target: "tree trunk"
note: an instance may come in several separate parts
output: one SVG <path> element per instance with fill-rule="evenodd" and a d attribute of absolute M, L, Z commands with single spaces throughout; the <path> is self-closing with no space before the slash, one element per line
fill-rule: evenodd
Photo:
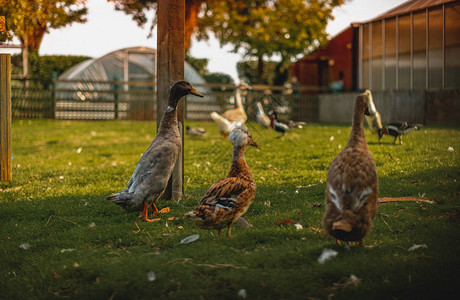
<path fill-rule="evenodd" d="M 261 56 L 259 57 L 258 58 L 258 64 L 257 69 L 258 83 L 260 84 L 264 84 L 264 66 L 263 57 Z"/>
<path fill-rule="evenodd" d="M 26 77 L 28 76 L 29 70 L 29 49 L 27 41 L 22 47 L 22 54 L 23 72 L 23 76 Z"/>
<path fill-rule="evenodd" d="M 287 81 L 289 73 L 290 68 L 286 67 L 284 67 L 285 63 L 283 60 L 278 64 L 276 65 L 275 70 L 275 76 L 273 84 L 276 85 L 282 85 Z"/>

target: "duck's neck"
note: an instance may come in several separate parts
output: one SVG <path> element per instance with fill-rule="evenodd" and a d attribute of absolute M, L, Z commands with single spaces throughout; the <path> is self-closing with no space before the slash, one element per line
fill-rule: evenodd
<path fill-rule="evenodd" d="M 160 126 L 158 131 L 162 131 L 167 130 L 170 128 L 177 128 L 178 123 L 177 118 L 177 106 L 178 100 L 176 101 L 170 96 L 168 103 L 168 105 L 161 121 Z"/>
<path fill-rule="evenodd" d="M 349 140 L 348 145 L 361 144 L 366 144 L 366 140 L 365 139 L 363 123 L 364 119 L 364 113 L 365 107 L 361 104 L 363 103 L 356 103 L 355 107 L 354 108 L 354 113 L 353 118 L 352 127 Z"/>
<path fill-rule="evenodd" d="M 237 108 L 241 108 L 243 107 L 242 103 L 241 94 L 241 90 L 239 87 L 236 91 L 235 100 L 235 107 Z"/>
<path fill-rule="evenodd" d="M 246 146 L 234 146 L 233 148 L 232 163 L 230 171 L 228 176 L 233 177 L 246 177 L 251 180 L 253 179 L 250 171 L 245 159 L 244 153 Z"/>

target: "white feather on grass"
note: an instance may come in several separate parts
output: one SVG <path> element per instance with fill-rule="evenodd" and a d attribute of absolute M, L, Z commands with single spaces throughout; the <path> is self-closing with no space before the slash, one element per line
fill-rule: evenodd
<path fill-rule="evenodd" d="M 408 251 L 411 252 L 416 250 L 421 249 L 427 248 L 427 245 L 425 244 L 421 244 L 419 245 L 415 244 L 409 248 Z"/>
<path fill-rule="evenodd" d="M 153 271 L 149 271 L 147 274 L 148 281 L 150 281 L 151 282 L 156 280 L 156 275 Z"/>
<path fill-rule="evenodd" d="M 185 238 L 180 241 L 180 244 L 186 244 L 196 241 L 198 238 L 199 240 L 200 235 L 198 234 L 194 234 L 196 235 L 192 235 Z"/>
<path fill-rule="evenodd" d="M 317 261 L 319 262 L 317 263 L 323 264 L 328 260 L 329 260 L 334 257 L 337 256 L 338 252 L 334 250 L 330 249 L 324 249 Z"/>

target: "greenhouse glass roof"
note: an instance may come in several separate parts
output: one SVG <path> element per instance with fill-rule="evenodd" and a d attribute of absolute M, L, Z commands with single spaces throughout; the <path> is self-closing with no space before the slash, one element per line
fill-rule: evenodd
<path fill-rule="evenodd" d="M 151 48 L 143 47 L 135 47 L 117 50 L 98 58 L 89 59 L 78 64 L 70 68 L 59 77 L 59 80 L 81 80 L 104 81 L 154 81 L 156 69 L 156 50 Z M 194 84 L 205 84 L 206 82 L 191 65 L 185 62 L 184 69 L 184 76 L 186 80 Z"/>

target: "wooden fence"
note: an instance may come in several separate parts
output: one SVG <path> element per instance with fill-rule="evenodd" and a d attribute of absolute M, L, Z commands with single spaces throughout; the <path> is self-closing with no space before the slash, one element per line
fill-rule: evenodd
<path fill-rule="evenodd" d="M 14 78 L 12 84 L 12 112 L 13 118 L 42 118 L 99 120 L 108 119 L 141 120 L 154 120 L 156 116 L 156 95 L 154 83 L 140 82 L 98 81 L 79 81 L 63 80 L 47 81 L 35 79 Z M 301 119 L 305 121 L 318 121 L 318 102 L 316 98 L 291 92 L 282 87 L 259 85 L 244 93 L 245 106 L 249 119 L 255 119 L 257 109 L 256 104 L 259 100 L 263 105 L 266 113 L 274 108 L 283 117 Z M 204 98 L 192 97 L 186 97 L 185 106 L 185 118 L 191 120 L 209 120 L 211 112 L 215 111 L 219 113 L 234 106 L 235 85 L 207 84 L 194 84 L 197 89 L 206 96 Z"/>
<path fill-rule="evenodd" d="M 15 78 L 11 82 L 12 100 L 12 118 L 97 119 L 154 120 L 156 116 L 156 94 L 153 83 L 105 81 L 59 81 L 27 80 Z M 348 92 L 332 94 L 309 87 L 293 91 L 280 86 L 270 86 L 258 85 L 244 94 L 244 104 L 249 119 L 255 119 L 258 100 L 262 103 L 265 113 L 275 108 L 281 118 L 289 118 L 300 121 L 346 123 L 350 122 L 355 99 L 359 92 Z M 460 125 L 460 89 L 448 90 L 387 91 L 373 93 L 375 104 L 382 117 L 384 123 L 400 120 L 418 123 Z M 204 94 L 205 98 L 187 97 L 185 103 L 185 118 L 189 120 L 209 120 L 211 111 L 221 112 L 234 107 L 235 86 L 228 84 L 211 84 L 201 85 L 194 85 Z"/>

